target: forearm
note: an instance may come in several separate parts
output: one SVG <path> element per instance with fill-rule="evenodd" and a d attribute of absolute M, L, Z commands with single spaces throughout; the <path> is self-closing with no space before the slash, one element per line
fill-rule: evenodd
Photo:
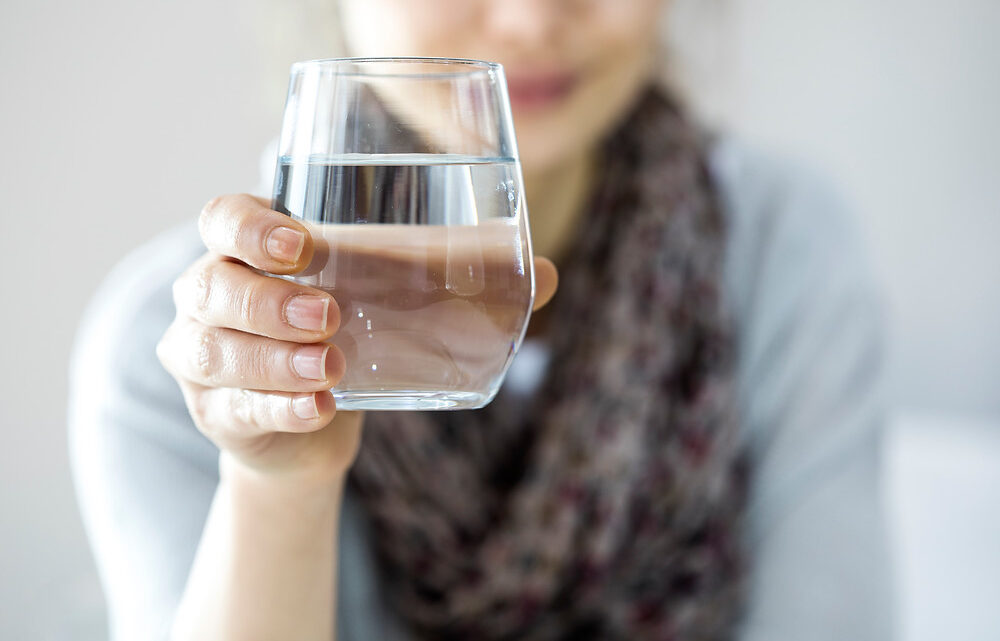
<path fill-rule="evenodd" d="M 343 486 L 343 480 L 305 486 L 299 483 L 276 482 L 225 460 L 220 467 L 221 478 L 182 601 L 174 621 L 173 641 L 276 639 L 281 638 L 330 641 L 334 633 L 336 540 Z"/>

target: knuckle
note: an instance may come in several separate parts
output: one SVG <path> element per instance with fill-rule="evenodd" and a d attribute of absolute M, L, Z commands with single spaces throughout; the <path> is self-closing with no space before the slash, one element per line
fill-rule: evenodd
<path fill-rule="evenodd" d="M 201 380 L 211 382 L 216 380 L 221 370 L 223 358 L 222 350 L 217 333 L 212 328 L 200 327 L 194 331 L 194 344 L 191 356 L 193 366 Z"/>
<path fill-rule="evenodd" d="M 235 389 L 229 396 L 229 413 L 234 419 L 243 424 L 255 427 L 260 426 L 257 419 L 256 402 L 255 394 L 251 390 L 243 389 Z"/>
<path fill-rule="evenodd" d="M 247 348 L 243 361 L 245 369 L 244 377 L 261 384 L 267 383 L 274 369 L 271 365 L 274 358 L 274 348 L 263 341 L 254 340 Z"/>
<path fill-rule="evenodd" d="M 233 219 L 232 240 L 233 248 L 245 258 L 253 258 L 252 254 L 258 251 L 260 244 L 257 239 L 263 236 L 261 229 L 264 222 L 255 210 L 250 207 L 249 203 L 241 202 L 241 206 Z"/>
<path fill-rule="evenodd" d="M 225 196 L 218 196 L 208 201 L 202 208 L 199 216 L 198 223 L 199 233 L 204 243 L 208 246 L 210 239 L 213 225 L 225 199 Z"/>
<path fill-rule="evenodd" d="M 220 209 L 222 204 L 226 198 L 225 196 L 216 196 L 208 201 L 202 208 L 200 213 L 199 222 L 202 225 L 206 224 Z"/>
<path fill-rule="evenodd" d="M 187 411 L 198 430 L 209 437 L 208 429 L 210 412 L 209 407 L 211 390 L 200 388 L 196 386 L 185 384 L 182 380 L 180 386 Z"/>
<path fill-rule="evenodd" d="M 270 408 L 272 419 L 275 425 L 279 425 L 285 427 L 293 426 L 302 422 L 294 413 L 292 407 L 292 398 L 286 398 L 276 399 L 270 404 Z"/>
<path fill-rule="evenodd" d="M 207 394 L 200 392 L 194 392 L 188 395 L 188 400 L 187 404 L 189 412 L 196 425 L 207 436 L 209 433 L 208 424 L 209 426 L 208 417 L 209 416 L 208 407 L 209 399 Z"/>
<path fill-rule="evenodd" d="M 203 215 L 209 214 L 217 209 L 219 205 L 227 196 L 221 195 L 212 198 L 203 206 L 202 211 Z"/>
<path fill-rule="evenodd" d="M 199 267 L 193 276 L 193 286 L 194 290 L 193 303 L 194 310 L 200 318 L 205 318 L 208 314 L 212 305 L 212 298 L 214 286 L 217 274 L 217 263 L 213 261 L 208 261 Z"/>
<path fill-rule="evenodd" d="M 240 247 L 239 242 L 252 212 L 249 204 L 255 201 L 244 195 L 227 195 L 214 198 L 204 206 L 199 217 L 199 229 L 203 242 L 209 247 L 229 254 Z"/>
<path fill-rule="evenodd" d="M 267 210 L 255 199 L 247 194 L 235 194 L 214 198 L 205 205 L 199 218 L 199 228 L 203 241 L 208 247 L 225 254 L 252 263 L 263 249 L 263 239 L 271 225 Z"/>
<path fill-rule="evenodd" d="M 176 337 L 178 320 L 175 318 L 156 344 L 155 351 L 157 358 L 160 363 L 171 375 L 176 377 L 174 356 L 176 352 Z"/>
<path fill-rule="evenodd" d="M 236 298 L 237 310 L 238 315 L 245 327 L 254 328 L 258 325 L 257 321 L 261 318 L 267 307 L 267 296 L 262 286 L 259 282 L 250 282 L 243 287 Z"/>

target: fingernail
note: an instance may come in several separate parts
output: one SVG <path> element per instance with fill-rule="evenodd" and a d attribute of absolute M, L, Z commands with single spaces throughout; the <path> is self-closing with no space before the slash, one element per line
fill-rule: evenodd
<path fill-rule="evenodd" d="M 265 241 L 266 250 L 270 257 L 280 262 L 291 264 L 296 263 L 304 246 L 305 236 L 302 232 L 286 227 L 279 226 L 272 229 L 268 234 Z"/>
<path fill-rule="evenodd" d="M 329 298 L 309 295 L 298 295 L 289 299 L 285 306 L 285 318 L 290 325 L 299 329 L 311 331 L 325 331 L 327 325 Z"/>
<path fill-rule="evenodd" d="M 291 404 L 292 411 L 296 417 L 305 420 L 318 418 L 319 414 L 314 394 L 293 398 Z"/>
<path fill-rule="evenodd" d="M 330 347 L 314 345 L 300 348 L 296 351 L 292 357 L 292 364 L 293 368 L 298 375 L 303 378 L 313 380 L 326 380 L 327 377 L 325 367 L 326 353 Z"/>

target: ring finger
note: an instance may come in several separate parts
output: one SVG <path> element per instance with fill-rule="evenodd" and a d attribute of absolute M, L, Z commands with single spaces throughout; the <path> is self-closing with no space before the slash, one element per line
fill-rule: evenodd
<path fill-rule="evenodd" d="M 209 327 L 191 319 L 178 318 L 156 348 L 161 361 L 172 374 L 203 386 L 296 392 L 307 392 L 328 389 L 339 381 L 345 370 L 344 356 L 337 346 L 324 343 L 302 344 L 262 337 L 226 328 Z"/>

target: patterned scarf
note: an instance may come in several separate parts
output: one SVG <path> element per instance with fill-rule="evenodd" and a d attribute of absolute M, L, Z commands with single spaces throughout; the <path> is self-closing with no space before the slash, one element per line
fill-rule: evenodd
<path fill-rule="evenodd" d="M 352 480 L 369 513 L 390 602 L 422 639 L 526 640 L 603 639 L 706 641 L 731 638 L 741 602 L 742 553 L 740 546 L 745 474 L 737 443 L 731 331 L 720 300 L 725 228 L 705 165 L 702 141 L 673 103 L 651 89 L 605 145 L 603 178 L 564 265 L 546 340 L 553 356 L 542 386 L 530 403 L 503 392 L 483 411 L 370 413 Z"/>

